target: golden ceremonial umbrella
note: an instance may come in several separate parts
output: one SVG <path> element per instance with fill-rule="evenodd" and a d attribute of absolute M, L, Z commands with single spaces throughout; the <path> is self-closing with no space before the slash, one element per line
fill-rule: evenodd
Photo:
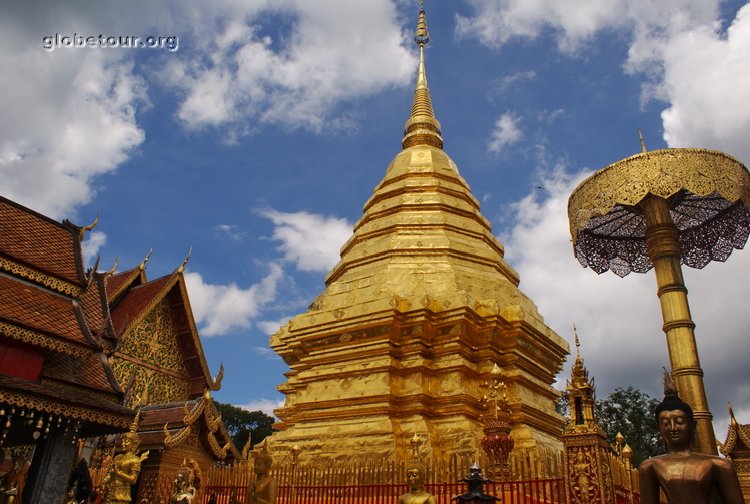
<path fill-rule="evenodd" d="M 695 340 L 694 331 L 680 264 L 700 269 L 713 260 L 726 261 L 734 248 L 743 248 L 750 232 L 750 173 L 739 161 L 721 152 L 699 149 L 669 149 L 646 151 L 644 145 L 643 152 L 608 166 L 582 182 L 569 198 L 568 213 L 575 255 L 584 267 L 590 267 L 598 273 L 610 270 L 622 277 L 631 272 L 644 273 L 654 267 L 673 377 L 684 400 L 693 406 L 696 421 L 698 450 L 707 453 L 717 453 Z"/>

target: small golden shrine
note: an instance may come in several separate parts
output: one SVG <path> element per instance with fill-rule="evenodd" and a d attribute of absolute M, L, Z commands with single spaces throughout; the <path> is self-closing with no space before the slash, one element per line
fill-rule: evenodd
<path fill-rule="evenodd" d="M 729 408 L 730 419 L 730 423 L 726 438 L 724 442 L 720 444 L 719 449 L 720 453 L 731 460 L 737 473 L 740 483 L 745 501 L 750 502 L 750 424 L 740 424 L 736 419 L 731 404 Z"/>
<path fill-rule="evenodd" d="M 143 403 L 138 433 L 141 439 L 141 450 L 150 450 L 151 454 L 142 466 L 137 503 L 146 498 L 150 503 L 168 497 L 174 486 L 173 481 L 184 460 L 194 460 L 205 474 L 213 464 L 231 464 L 240 458 L 214 404 L 210 391 L 219 389 L 223 376 L 223 366 L 215 378 L 211 377 L 192 313 L 184 277 L 184 269 L 190 256 L 169 275 L 150 281 L 146 278 L 146 267 L 150 254 L 137 267 L 109 276 L 106 283 L 106 294 L 111 308 L 112 322 L 118 333 L 118 344 L 110 359 L 114 375 L 127 393 L 126 401 L 131 405 L 140 399 Z"/>
<path fill-rule="evenodd" d="M 569 399 L 570 420 L 563 434 L 565 449 L 565 470 L 567 485 L 566 492 L 570 497 L 570 502 L 589 504 L 607 504 L 615 501 L 609 450 L 604 430 L 597 424 L 595 416 L 595 385 L 590 377 L 579 352 L 580 346 L 577 333 L 575 337 L 576 349 L 576 360 L 571 371 L 571 377 L 566 386 Z"/>
<path fill-rule="evenodd" d="M 126 432 L 136 412 L 122 405 L 123 391 L 114 377 L 106 355 L 115 346 L 115 336 L 104 294 L 104 275 L 84 266 L 81 243 L 85 235 L 94 225 L 79 227 L 67 221 L 57 222 L 0 196 L 0 420 L 3 457 L 0 483 L 2 494 L 22 502 L 49 502 L 52 496 L 64 497 L 79 438 Z"/>
<path fill-rule="evenodd" d="M 279 390 L 286 396 L 285 405 L 275 413 L 281 419 L 268 445 L 278 454 L 298 445 L 306 457 L 394 456 L 408 458 L 409 440 L 416 431 L 427 435 L 423 449 L 434 459 L 454 453 L 477 453 L 482 435 L 480 384 L 496 362 L 501 368 L 506 386 L 514 446 L 530 449 L 541 445 L 561 450 L 560 432 L 564 421 L 553 408 L 558 394 L 551 386 L 568 352 L 568 344 L 546 325 L 533 302 L 519 290 L 519 275 L 503 260 L 504 250 L 458 169 L 443 149 L 440 125 L 434 114 L 425 71 L 424 47 L 429 40 L 424 9 L 420 10 L 415 39 L 419 47 L 420 57 L 411 113 L 404 126 L 403 149 L 388 166 L 347 243 L 342 248 L 340 262 L 328 273 L 325 290 L 316 298 L 307 311 L 296 316 L 270 338 L 271 346 L 290 368 Z"/>

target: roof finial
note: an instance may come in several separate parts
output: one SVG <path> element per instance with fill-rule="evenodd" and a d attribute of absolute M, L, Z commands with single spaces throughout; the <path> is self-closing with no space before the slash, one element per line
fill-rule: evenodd
<path fill-rule="evenodd" d="M 404 125 L 404 137 L 401 143 L 404 149 L 418 145 L 427 145 L 443 149 L 443 143 L 440 133 L 440 124 L 434 116 L 429 89 L 427 83 L 424 59 L 424 47 L 429 41 L 429 37 L 423 0 L 421 0 L 419 14 L 414 39 L 420 49 L 420 57 L 416 87 L 414 93 L 411 115 Z"/>
<path fill-rule="evenodd" d="M 84 226 L 79 230 L 79 241 L 83 241 L 85 236 L 85 233 L 92 230 L 98 225 L 99 221 L 99 215 L 98 212 L 94 220 L 91 224 Z"/>
<path fill-rule="evenodd" d="M 577 334 L 577 331 L 575 323 L 573 325 L 574 334 L 574 338 L 576 349 L 576 358 L 580 358 L 580 345 L 579 338 Z"/>
<path fill-rule="evenodd" d="M 414 38 L 415 42 L 421 47 L 423 47 L 429 43 L 429 33 L 427 28 L 426 17 L 424 9 L 424 0 L 420 0 L 420 10 Z"/>
<path fill-rule="evenodd" d="M 192 246 L 190 246 L 187 257 L 184 259 L 182 263 L 178 268 L 177 272 L 181 273 L 184 272 L 185 268 L 189 261 L 191 257 L 192 253 Z"/>
<path fill-rule="evenodd" d="M 639 138 L 643 154 L 647 152 L 647 150 L 645 142 L 642 132 L 642 131 L 639 127 L 638 132 Z"/>
<path fill-rule="evenodd" d="M 150 259 L 151 256 L 153 251 L 153 247 L 151 247 L 149 251 L 142 261 L 139 265 L 138 267 L 141 271 L 145 271 L 146 265 Z"/>

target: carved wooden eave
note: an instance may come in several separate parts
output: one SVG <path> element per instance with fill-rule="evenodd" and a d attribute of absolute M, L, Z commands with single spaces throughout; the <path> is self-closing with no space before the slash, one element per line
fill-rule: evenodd
<path fill-rule="evenodd" d="M 189 402 L 184 404 L 184 415 L 178 425 L 165 424 L 163 428 L 163 443 L 166 448 L 174 448 L 185 442 L 193 434 L 197 434 L 204 440 L 210 452 L 219 460 L 225 460 L 230 454 L 234 460 L 239 460 L 242 456 L 233 444 L 227 431 L 208 391 L 202 397 L 191 406 Z"/>
<path fill-rule="evenodd" d="M 730 424 L 725 441 L 719 444 L 720 453 L 725 456 L 731 457 L 733 452 L 743 450 L 750 450 L 750 425 L 742 425 L 736 420 L 732 411 L 730 409 Z"/>

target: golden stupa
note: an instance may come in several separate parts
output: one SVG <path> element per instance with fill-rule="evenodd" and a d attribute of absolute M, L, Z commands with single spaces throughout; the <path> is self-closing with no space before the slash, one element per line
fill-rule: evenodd
<path fill-rule="evenodd" d="M 545 324 L 532 301 L 518 289 L 519 275 L 503 260 L 504 248 L 493 235 L 488 220 L 480 214 L 479 204 L 443 147 L 439 122 L 434 115 L 425 72 L 424 47 L 429 40 L 423 8 L 420 13 L 415 38 L 421 54 L 411 114 L 406 122 L 402 150 L 389 165 L 385 175 L 364 207 L 364 216 L 355 224 L 353 235 L 341 249 L 341 260 L 326 277 L 326 287 L 305 313 L 297 315 L 271 337 L 271 346 L 291 368 L 279 390 L 286 396 L 285 405 L 276 411 L 279 431 L 269 438 L 269 449 L 282 454 L 297 445 L 308 458 L 319 459 L 359 456 L 408 458 L 410 451 L 409 441 L 416 432 L 423 438 L 422 450 L 425 456 L 444 457 L 454 453 L 477 453 L 482 435 L 480 400 L 485 393 L 481 386 L 496 363 L 500 366 L 512 413 L 510 421 L 516 448 L 544 447 L 562 450 L 561 433 L 564 419 L 555 413 L 556 391 L 551 386 L 569 350 L 568 344 Z"/>

